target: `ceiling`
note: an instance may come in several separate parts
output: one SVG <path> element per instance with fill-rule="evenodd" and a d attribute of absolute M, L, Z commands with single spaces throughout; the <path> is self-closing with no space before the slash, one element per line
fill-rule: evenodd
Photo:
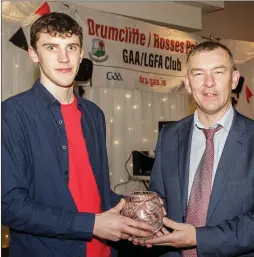
<path fill-rule="evenodd" d="M 188 5 L 189 6 L 198 7 L 202 9 L 202 13 L 204 14 L 213 12 L 218 11 L 224 9 L 224 1 L 173 1 L 180 4 Z"/>

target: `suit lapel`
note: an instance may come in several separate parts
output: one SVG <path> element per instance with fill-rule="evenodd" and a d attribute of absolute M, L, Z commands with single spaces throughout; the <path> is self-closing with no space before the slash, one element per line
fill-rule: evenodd
<path fill-rule="evenodd" d="M 187 202 L 188 194 L 188 187 L 189 173 L 190 157 L 191 143 L 193 127 L 193 115 L 191 119 L 192 120 L 187 121 L 179 130 L 178 134 L 179 150 L 179 156 L 178 160 L 179 174 L 181 190 L 181 194 L 183 213 L 184 218 L 186 215 Z"/>
<path fill-rule="evenodd" d="M 239 113 L 235 112 L 235 117 L 227 139 L 217 169 L 211 196 L 210 203 L 208 211 L 207 223 L 208 223 L 214 211 L 222 193 L 228 180 L 241 152 L 248 139 L 242 134 L 246 131 L 246 127 L 244 121 L 239 117 Z"/>

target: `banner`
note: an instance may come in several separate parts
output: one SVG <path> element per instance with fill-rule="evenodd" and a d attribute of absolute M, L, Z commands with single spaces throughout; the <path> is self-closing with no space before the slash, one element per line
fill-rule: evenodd
<path fill-rule="evenodd" d="M 179 31 L 153 25 L 132 19 L 108 13 L 96 11 L 88 9 L 78 9 L 76 20 L 83 25 L 84 31 L 84 44 L 85 56 L 93 61 L 94 66 L 93 81 L 93 86 L 100 87 L 110 87 L 134 89 L 162 92 L 185 91 L 183 81 L 183 77 L 185 73 L 185 66 L 187 54 L 198 43 L 198 37 Z"/>
<path fill-rule="evenodd" d="M 94 66 L 93 77 L 93 86 L 98 87 L 135 89 L 139 90 L 166 93 L 176 92 L 186 94 L 187 93 L 184 87 L 184 78 L 186 66 L 186 59 L 189 52 L 195 45 L 205 40 L 198 36 L 164 27 L 154 25 L 133 19 L 117 15 L 85 8 L 81 8 L 77 11 L 75 19 L 83 26 L 84 32 L 84 44 L 85 56 L 93 61 Z M 237 69 L 239 70 L 244 79 L 241 92 L 236 96 L 232 95 L 232 101 L 237 109 L 248 117 L 254 119 L 254 76 L 253 72 L 254 52 L 254 43 L 232 40 L 220 40 L 221 43 L 229 47 L 233 54 Z"/>
<path fill-rule="evenodd" d="M 185 94 L 187 93 L 184 87 L 184 77 L 186 66 L 186 58 L 189 51 L 197 44 L 205 40 L 201 37 L 180 31 L 154 25 L 137 20 L 110 13 L 94 10 L 75 5 L 67 5 L 63 3 L 44 2 L 43 4 L 38 4 L 27 18 L 21 21 L 20 28 L 9 39 L 13 44 L 27 51 L 28 45 L 30 41 L 30 28 L 31 22 L 38 18 L 42 14 L 55 11 L 63 12 L 71 16 L 75 19 L 82 25 L 84 32 L 84 43 L 85 57 L 93 61 L 94 69 L 93 68 L 92 87 L 107 88 L 149 91 L 151 92 L 168 93 L 175 92 Z M 248 117 L 254 119 L 254 42 L 248 42 L 236 40 L 224 39 L 219 41 L 229 47 L 233 54 L 235 63 L 237 68 L 241 73 L 243 84 L 236 94 L 232 94 L 232 102 L 237 109 Z M 10 12 L 8 21 L 14 19 Z M 12 82 L 4 80 L 7 85 Z M 84 85 L 90 87 L 90 82 Z M 12 79 L 9 75 L 7 79 Z M 5 12 L 5 19 L 7 15 Z M 17 63 L 15 67 L 19 66 Z"/>

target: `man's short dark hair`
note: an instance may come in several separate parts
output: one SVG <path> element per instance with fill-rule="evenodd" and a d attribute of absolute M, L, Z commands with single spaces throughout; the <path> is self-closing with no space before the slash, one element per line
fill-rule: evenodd
<path fill-rule="evenodd" d="M 67 37 L 71 37 L 73 34 L 78 36 L 80 41 L 80 45 L 82 48 L 83 38 L 83 34 L 82 27 L 73 19 L 68 15 L 63 13 L 52 12 L 47 14 L 46 14 L 41 17 L 32 24 L 30 31 L 30 41 L 31 45 L 35 50 L 36 48 L 36 43 L 39 39 L 40 33 L 50 34 L 50 35 L 55 37 L 59 36 L 64 38 Z"/>
<path fill-rule="evenodd" d="M 191 56 L 193 56 L 198 53 L 208 51 L 212 51 L 216 49 L 220 48 L 226 51 L 230 59 L 232 66 L 232 70 L 234 70 L 236 69 L 235 66 L 232 53 L 228 47 L 216 41 L 206 41 L 197 45 L 193 48 L 191 50 L 188 54 L 187 57 L 187 64 Z"/>

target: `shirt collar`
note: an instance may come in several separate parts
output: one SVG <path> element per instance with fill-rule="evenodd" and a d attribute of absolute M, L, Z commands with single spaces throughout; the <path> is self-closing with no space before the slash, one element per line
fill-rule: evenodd
<path fill-rule="evenodd" d="M 48 108 L 54 105 L 58 105 L 60 107 L 61 105 L 59 101 L 52 95 L 40 81 L 41 80 L 37 79 L 34 84 L 33 86 L 33 90 L 38 98 L 45 104 Z M 78 107 L 82 106 L 82 100 L 83 98 L 78 95 L 75 91 L 74 89 L 73 92 L 77 99 L 77 103 Z"/>
<path fill-rule="evenodd" d="M 221 119 L 215 123 L 212 127 L 213 128 L 217 126 L 217 125 L 221 125 L 225 130 L 227 132 L 229 132 L 231 126 L 233 121 L 234 114 L 234 110 L 231 104 L 230 107 Z M 204 128 L 204 126 L 199 120 L 197 110 L 196 110 L 194 114 L 194 121 L 195 127 L 202 128 Z"/>

